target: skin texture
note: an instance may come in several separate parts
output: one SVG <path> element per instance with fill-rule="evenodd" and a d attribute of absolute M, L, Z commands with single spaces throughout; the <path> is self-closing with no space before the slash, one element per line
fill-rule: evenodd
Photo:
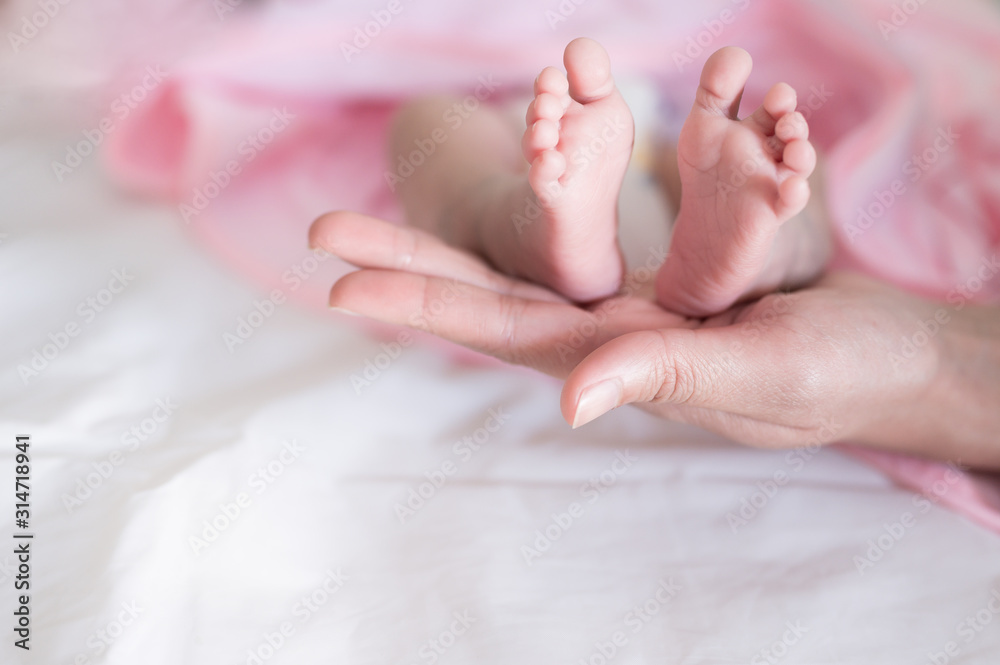
<path fill-rule="evenodd" d="M 565 73 L 553 67 L 545 68 L 534 81 L 534 96 L 525 115 L 525 124 L 519 129 L 495 109 L 481 108 L 443 142 L 431 161 L 400 186 L 398 194 L 411 223 L 485 257 L 504 272 L 543 284 L 575 301 L 591 301 L 616 293 L 623 277 L 623 261 L 617 242 L 617 200 L 632 151 L 634 132 L 632 116 L 613 81 L 607 52 L 593 40 L 582 38 L 569 43 L 564 52 Z M 441 130 L 442 117 L 455 100 L 434 98 L 412 104 L 401 111 L 391 136 L 391 157 L 411 150 L 413 142 Z"/>
<path fill-rule="evenodd" d="M 814 262 L 812 274 L 796 275 L 792 254 L 773 251 L 780 227 L 804 210 L 810 195 L 808 178 L 816 166 L 816 153 L 808 139 L 809 127 L 804 117 L 796 111 L 796 92 L 783 82 L 770 88 L 761 106 L 741 121 L 738 116 L 741 98 L 752 69 L 751 56 L 741 48 L 727 47 L 715 52 L 705 64 L 693 107 L 682 129 L 677 146 L 677 174 L 681 193 L 679 209 L 671 243 L 671 251 L 656 279 L 657 299 L 666 309 L 691 316 L 707 316 L 723 311 L 744 296 L 769 292 L 796 279 L 807 281 L 820 273 L 824 262 Z M 785 235 L 800 235 L 804 227 L 792 227 Z"/>
<path fill-rule="evenodd" d="M 1000 470 L 1000 451 L 995 434 L 1000 428 L 996 404 L 1000 402 L 1000 309 L 968 305 L 950 313 L 951 321 L 911 358 L 904 358 L 901 340 L 912 335 L 944 305 L 923 300 L 863 276 L 830 273 L 810 288 L 791 294 L 774 294 L 706 319 L 689 319 L 662 309 L 654 300 L 648 284 L 624 283 L 633 292 L 583 308 L 540 286 L 498 273 L 485 261 L 421 231 L 349 212 L 334 212 L 314 222 L 309 241 L 362 268 L 340 279 L 331 290 L 330 305 L 382 321 L 424 330 L 489 355 L 565 379 L 560 408 L 568 423 L 579 426 L 612 408 L 630 403 L 667 419 L 695 424 L 750 445 L 785 448 L 816 441 L 850 440 L 885 449 L 903 451 Z M 596 390 L 608 401 L 596 404 L 584 398 L 590 389 L 611 381 L 611 390 Z"/>
<path fill-rule="evenodd" d="M 500 271 L 541 284 L 575 302 L 590 302 L 615 294 L 621 285 L 624 265 L 618 243 L 618 198 L 635 137 L 631 113 L 614 84 L 609 56 L 597 42 L 583 38 L 570 42 L 563 53 L 566 73 L 549 66 L 538 75 L 521 130 L 495 109 L 483 107 L 447 136 L 428 163 L 399 185 L 397 193 L 411 223 L 489 260 Z M 773 86 L 756 112 L 738 121 L 739 102 L 753 63 L 745 50 L 731 47 L 719 51 L 707 61 L 696 99 L 676 149 L 678 169 L 670 169 L 664 188 L 680 206 L 669 256 L 656 283 L 660 302 L 672 311 L 700 317 L 719 312 L 738 300 L 808 283 L 820 273 L 829 256 L 829 235 L 803 212 L 810 195 L 809 177 L 816 167 L 816 153 L 808 139 L 808 124 L 795 110 L 796 92 L 784 83 Z M 390 163 L 442 127 L 442 118 L 455 100 L 429 97 L 406 106 L 398 116 L 390 141 Z M 750 178 L 740 172 L 752 166 Z"/>
<path fill-rule="evenodd" d="M 1000 470 L 1000 308 L 932 303 L 860 275 L 823 273 L 832 247 L 821 192 L 806 207 L 816 158 L 790 87 L 775 85 L 757 111 L 741 121 L 736 113 L 752 63 L 741 49 L 721 49 L 706 64 L 695 104 L 676 149 L 663 150 L 667 163 L 657 170 L 664 190 L 680 208 L 670 253 L 660 272 L 623 277 L 617 242 L 617 193 L 631 147 L 631 119 L 598 162 L 574 172 L 571 156 L 625 110 L 612 80 L 607 55 L 594 41 L 577 39 L 565 49 L 566 76 L 550 67 L 538 77 L 519 152 L 516 132 L 502 115 L 485 107 L 469 118 L 397 192 L 415 229 L 348 212 L 328 213 L 312 224 L 310 242 L 361 268 L 333 285 L 330 306 L 386 322 L 427 331 L 480 352 L 565 380 L 560 407 L 565 420 L 576 428 L 621 405 L 633 404 L 663 418 L 698 425 L 749 445 L 783 448 L 842 440 Z M 400 114 L 391 142 L 400 152 L 438 127 L 449 100 L 429 99 L 412 104 Z M 511 215 L 525 211 L 525 201 L 539 208 L 534 222 L 516 233 Z M 941 322 L 918 348 L 905 346 L 930 321 Z M 734 171 L 751 158 L 756 166 L 745 182 L 733 181 Z M 543 200 L 555 182 L 562 196 Z M 800 289 L 791 293 L 773 293 L 776 287 Z"/>

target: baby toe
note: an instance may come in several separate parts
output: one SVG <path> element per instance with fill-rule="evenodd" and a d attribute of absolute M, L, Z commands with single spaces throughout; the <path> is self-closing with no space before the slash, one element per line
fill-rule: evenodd
<path fill-rule="evenodd" d="M 795 109 L 797 103 L 795 90 L 786 84 L 780 83 L 772 87 L 767 94 L 762 105 L 756 109 L 746 121 L 756 126 L 757 130 L 765 136 L 773 135 L 780 120 Z"/>
<path fill-rule="evenodd" d="M 803 177 L 796 175 L 788 178 L 779 185 L 779 200 L 776 210 L 777 215 L 784 221 L 801 212 L 808 202 L 810 195 L 810 188 L 807 180 Z"/>
<path fill-rule="evenodd" d="M 783 116 L 778 121 L 775 128 L 775 135 L 781 140 L 788 143 L 798 140 L 803 140 L 808 139 L 809 133 L 809 126 L 803 115 L 796 111 Z"/>
<path fill-rule="evenodd" d="M 566 171 L 566 160 L 562 154 L 554 150 L 546 150 L 539 153 L 536 159 L 532 161 L 528 176 L 529 183 L 536 196 L 541 203 L 549 205 L 561 194 L 560 179 Z"/>
<path fill-rule="evenodd" d="M 817 160 L 815 149 L 807 140 L 802 139 L 798 139 L 790 142 L 786 145 L 782 156 L 782 160 L 785 166 L 800 176 L 807 177 L 812 173 L 815 168 Z"/>
<path fill-rule="evenodd" d="M 752 59 L 746 51 L 737 47 L 724 47 L 711 55 L 704 65 L 696 94 L 695 104 L 692 114 L 699 113 L 713 115 L 723 113 L 732 119 L 737 119 L 739 104 L 743 91 L 752 69 Z"/>
<path fill-rule="evenodd" d="M 797 105 L 797 95 L 795 90 L 789 85 L 785 83 L 778 83 L 773 86 L 765 96 L 762 107 L 776 120 L 780 120 L 785 115 L 794 111 Z"/>
<path fill-rule="evenodd" d="M 536 116 L 536 120 L 545 119 L 557 122 L 561 118 L 565 111 L 565 107 L 562 102 L 556 95 L 549 93 L 542 93 L 535 98 L 533 105 Z"/>
<path fill-rule="evenodd" d="M 559 140 L 558 127 L 553 120 L 539 119 L 527 128 L 522 141 L 522 150 L 527 161 L 532 162 L 537 158 L 542 151 L 554 149 L 558 144 Z"/>
<path fill-rule="evenodd" d="M 615 86 L 611 73 L 610 59 L 605 49 L 596 41 L 586 38 L 577 38 L 568 44 L 564 52 L 564 64 L 567 70 L 570 96 L 582 105 L 608 97 L 615 91 Z"/>
<path fill-rule="evenodd" d="M 535 81 L 534 86 L 534 93 L 536 96 L 546 93 L 552 94 L 562 101 L 568 104 L 569 98 L 569 83 L 565 74 L 556 68 L 551 66 L 544 68 Z"/>

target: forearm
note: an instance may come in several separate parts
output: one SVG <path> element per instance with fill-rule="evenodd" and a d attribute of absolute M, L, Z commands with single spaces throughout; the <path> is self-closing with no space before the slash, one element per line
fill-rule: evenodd
<path fill-rule="evenodd" d="M 926 328 L 917 328 L 908 339 L 915 353 L 934 353 L 936 369 L 912 402 L 893 411 L 884 421 L 875 423 L 863 438 L 870 444 L 986 469 L 1000 469 L 1000 307 L 964 304 L 961 308 L 940 304 L 931 309 Z M 940 321 L 936 334 L 927 334 Z"/>

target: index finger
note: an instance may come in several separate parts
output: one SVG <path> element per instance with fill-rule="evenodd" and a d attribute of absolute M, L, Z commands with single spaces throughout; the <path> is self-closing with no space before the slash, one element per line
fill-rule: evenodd
<path fill-rule="evenodd" d="M 318 246 L 359 267 L 402 271 L 457 280 L 496 291 L 533 299 L 566 303 L 564 298 L 541 286 L 512 278 L 496 271 L 478 256 L 451 246 L 426 231 L 407 226 L 401 226 L 373 217 L 349 211 L 338 211 L 325 214 L 315 221 L 309 231 L 309 244 Z"/>
<path fill-rule="evenodd" d="M 588 311 L 567 303 L 535 300 L 508 293 L 501 293 L 457 280 L 397 271 L 364 269 L 341 278 L 331 289 L 330 305 L 385 322 L 422 330 L 510 363 L 524 365 L 558 378 L 564 378 L 589 353 L 611 339 L 629 331 L 678 323 L 679 317 L 664 312 L 651 303 L 635 298 L 613 298 Z"/>

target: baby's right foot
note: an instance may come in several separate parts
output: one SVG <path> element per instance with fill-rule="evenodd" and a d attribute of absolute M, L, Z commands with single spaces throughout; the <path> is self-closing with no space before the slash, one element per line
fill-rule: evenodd
<path fill-rule="evenodd" d="M 797 97 L 791 87 L 779 83 L 768 92 L 761 107 L 746 119 L 738 119 L 739 104 L 752 64 L 749 53 L 729 46 L 713 54 L 704 67 L 694 106 L 684 126 L 677 147 L 681 186 L 680 207 L 667 259 L 657 276 L 657 298 L 662 307 L 680 314 L 703 317 L 719 313 L 747 295 L 779 287 L 791 269 L 793 255 L 776 260 L 790 265 L 771 265 L 774 241 L 780 226 L 803 210 L 809 198 L 808 177 L 816 165 L 816 154 L 808 139 L 808 126 L 803 116 L 795 111 Z"/>
<path fill-rule="evenodd" d="M 552 67 L 544 69 L 535 82 L 535 96 L 526 113 L 527 128 L 522 140 L 523 155 L 531 164 L 527 179 L 504 228 L 482 229 L 483 250 L 500 269 L 539 282 L 575 301 L 586 302 L 613 295 L 620 287 L 625 265 L 617 242 L 618 222 L 617 213 L 618 197 L 632 151 L 634 129 L 631 113 L 612 80 L 608 55 L 598 43 L 581 37 L 567 45 L 564 55 L 566 74 Z"/>

